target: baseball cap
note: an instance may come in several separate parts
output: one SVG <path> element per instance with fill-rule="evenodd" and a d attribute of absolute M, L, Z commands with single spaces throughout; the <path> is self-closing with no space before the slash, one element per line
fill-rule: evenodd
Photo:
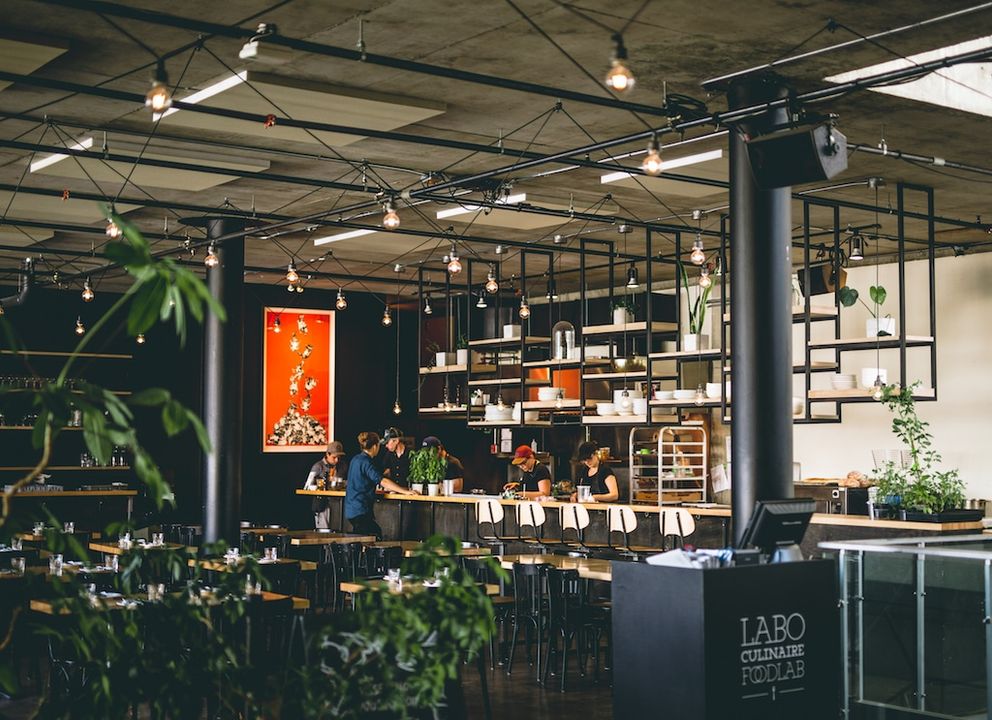
<path fill-rule="evenodd" d="M 512 462 L 513 465 L 517 465 L 521 464 L 528 459 L 535 457 L 533 450 L 529 445 L 521 445 L 516 448 Z"/>
<path fill-rule="evenodd" d="M 426 448 L 428 447 L 441 448 L 442 444 L 440 440 L 435 436 L 426 436 L 422 442 L 421 447 Z"/>
<path fill-rule="evenodd" d="M 345 451 L 341 442 L 337 441 L 330 441 L 327 446 L 326 454 L 335 455 L 346 455 Z"/>
<path fill-rule="evenodd" d="M 381 439 L 381 442 L 384 443 L 392 439 L 400 439 L 403 435 L 401 430 L 395 427 L 388 427 L 384 432 Z"/>

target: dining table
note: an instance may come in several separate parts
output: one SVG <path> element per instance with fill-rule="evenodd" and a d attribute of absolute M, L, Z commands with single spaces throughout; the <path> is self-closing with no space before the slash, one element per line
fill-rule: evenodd
<path fill-rule="evenodd" d="M 577 570 L 580 577 L 585 579 L 612 582 L 612 572 L 611 561 L 597 558 L 544 554 L 515 554 L 499 556 L 500 566 L 505 569 L 512 570 L 514 563 L 548 565 L 561 570 Z"/>

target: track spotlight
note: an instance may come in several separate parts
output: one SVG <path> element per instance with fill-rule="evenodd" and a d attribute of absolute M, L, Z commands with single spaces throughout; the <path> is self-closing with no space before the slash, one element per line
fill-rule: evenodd
<path fill-rule="evenodd" d="M 653 135 L 647 147 L 647 153 L 641 165 L 642 170 L 649 175 L 656 176 L 660 174 L 662 170 L 662 161 L 660 151 L 660 145 L 656 135 Z"/>
<path fill-rule="evenodd" d="M 145 104 L 154 114 L 161 114 L 172 105 L 172 96 L 168 86 L 168 77 L 163 63 L 160 59 L 157 64 L 155 73 L 151 87 L 145 98 Z"/>
<path fill-rule="evenodd" d="M 690 256 L 690 261 L 696 265 L 702 265 L 706 260 L 702 236 L 700 233 L 697 233 Z"/>
<path fill-rule="evenodd" d="M 485 297 L 485 293 L 480 293 L 475 307 L 479 309 L 484 309 L 488 307 L 488 304 Z"/>
<path fill-rule="evenodd" d="M 865 238 L 860 233 L 856 233 L 850 237 L 848 258 L 852 261 L 860 261 L 864 259 L 864 252 Z"/>
<path fill-rule="evenodd" d="M 631 264 L 628 270 L 626 286 L 629 289 L 635 289 L 639 287 L 638 272 L 636 265 Z"/>
<path fill-rule="evenodd" d="M 432 315 L 433 311 L 430 303 L 430 299 L 429 295 L 425 296 L 424 305 L 423 311 L 425 315 Z"/>
<path fill-rule="evenodd" d="M 219 264 L 219 258 L 216 253 L 216 249 L 214 245 L 210 244 L 206 255 L 204 259 L 204 263 L 206 267 L 211 268 L 217 267 Z"/>
<path fill-rule="evenodd" d="M 635 83 L 635 78 L 624 62 L 627 58 L 627 51 L 621 34 L 613 34 L 614 49 L 611 59 L 611 68 L 606 77 L 605 82 L 608 87 L 617 92 L 624 92 L 632 88 Z"/>
<path fill-rule="evenodd" d="M 335 304 L 336 310 L 342 311 L 347 308 L 347 301 L 341 289 L 339 288 L 336 299 Z"/>
<path fill-rule="evenodd" d="M 391 231 L 396 230 L 400 225 L 400 218 L 393 206 L 392 201 L 387 201 L 384 205 L 384 214 L 382 220 L 382 224 L 385 229 Z"/>
<path fill-rule="evenodd" d="M 556 284 L 556 282 L 553 278 L 549 280 L 548 287 L 546 295 L 547 299 L 552 300 L 557 300 L 559 297 Z"/>
<path fill-rule="evenodd" d="M 84 282 L 83 289 L 81 295 L 83 302 L 90 302 L 94 299 L 95 295 L 89 277 Z"/>

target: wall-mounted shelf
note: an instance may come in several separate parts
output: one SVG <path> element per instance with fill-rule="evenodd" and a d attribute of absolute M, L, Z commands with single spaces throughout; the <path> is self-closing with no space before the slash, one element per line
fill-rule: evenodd
<path fill-rule="evenodd" d="M 521 345 L 521 337 L 513 338 L 493 338 L 469 341 L 469 347 L 479 347 Z M 548 337 L 528 336 L 523 339 L 524 345 L 548 343 L 552 340 Z"/>
<path fill-rule="evenodd" d="M 30 431 L 34 430 L 34 426 L 18 425 L 9 425 L 7 426 L 0 426 L 0 431 Z M 82 431 L 83 427 L 71 427 L 67 426 L 59 429 L 61 431 Z"/>
<path fill-rule="evenodd" d="M 578 359 L 571 359 L 567 360 L 545 360 L 524 362 L 522 367 L 529 368 L 541 368 L 550 367 L 551 369 L 562 368 L 578 368 L 583 363 Z M 585 366 L 589 367 L 594 366 L 608 366 L 613 362 L 608 358 L 586 358 L 585 362 Z"/>
<path fill-rule="evenodd" d="M 5 355 L 35 356 L 42 357 L 60 357 L 65 358 L 73 356 L 72 352 L 58 351 L 18 350 L 0 350 L 0 354 Z M 74 356 L 81 358 L 90 358 L 132 360 L 134 355 L 128 354 L 81 352 Z"/>
<path fill-rule="evenodd" d="M 810 320 L 813 322 L 830 320 L 834 320 L 838 315 L 837 308 L 828 306 L 811 306 L 810 311 Z M 805 308 L 802 306 L 793 306 L 792 311 L 792 317 L 794 323 L 805 322 Z M 730 313 L 725 313 L 723 317 L 725 321 L 729 322 L 731 318 Z"/>
<path fill-rule="evenodd" d="M 554 400 L 550 401 L 523 401 L 523 407 L 526 410 L 570 410 L 581 409 L 582 405 L 580 400 L 575 398 L 566 398 L 561 400 L 559 406 L 559 401 Z M 586 399 L 586 407 L 595 407 L 596 400 Z"/>
<path fill-rule="evenodd" d="M 496 379 L 471 380 L 467 383 L 469 387 L 519 385 L 521 381 L 520 378 L 500 378 Z M 541 379 L 529 378 L 524 381 L 524 385 L 528 387 L 551 386 L 551 379 Z"/>
<path fill-rule="evenodd" d="M 638 370 L 636 371 L 617 372 L 591 373 L 582 375 L 582 380 L 587 381 L 625 379 L 637 379 L 642 380 L 647 378 L 647 370 Z M 655 376 L 655 379 L 668 379 L 664 377 Z"/>
<path fill-rule="evenodd" d="M 826 341 L 819 341 L 811 342 L 809 346 L 811 350 L 824 349 L 855 350 L 873 350 L 877 347 L 881 349 L 900 348 L 900 336 L 888 336 L 879 338 L 857 338 L 837 339 Z M 906 336 L 906 347 L 918 347 L 930 345 L 934 342 L 933 336 Z"/>
<path fill-rule="evenodd" d="M 874 401 L 873 394 L 875 389 L 854 388 L 856 389 L 844 390 L 827 389 L 823 390 L 811 390 L 808 394 L 810 401 Z M 921 400 L 933 399 L 935 395 L 933 388 L 918 388 L 913 394 L 914 399 Z"/>
<path fill-rule="evenodd" d="M 421 375 L 456 373 L 464 373 L 469 370 L 465 364 L 460 365 L 435 366 L 425 367 L 420 367 L 419 371 Z M 483 373 L 494 372 L 498 369 L 496 365 L 488 364 L 473 364 L 471 370 L 474 373 Z M 502 367 L 506 367 L 506 364 L 501 364 Z"/>
<path fill-rule="evenodd" d="M 651 353 L 648 357 L 653 360 L 677 360 L 712 359 L 720 356 L 721 352 L 719 348 L 697 351 L 676 351 Z"/>
<path fill-rule="evenodd" d="M 647 322 L 634 322 L 625 324 L 613 324 L 589 326 L 576 330 L 584 336 L 596 335 L 615 334 L 647 332 Z M 654 333 L 672 333 L 677 332 L 678 328 L 677 324 L 670 322 L 652 322 L 650 330 Z"/>
<path fill-rule="evenodd" d="M 468 424 L 469 427 L 489 427 L 493 428 L 508 427 L 518 427 L 522 426 L 529 427 L 551 427 L 551 421 L 531 421 L 527 422 L 522 425 L 519 421 L 508 420 L 504 421 L 470 421 Z"/>
<path fill-rule="evenodd" d="M 468 409 L 466 405 L 461 405 L 457 406 L 450 406 L 449 408 L 433 407 L 419 408 L 418 412 L 422 414 L 454 415 L 459 413 L 464 414 Z M 476 411 L 481 410 L 483 406 L 473 406 L 471 410 Z"/>
<path fill-rule="evenodd" d="M 111 471 L 124 471 L 131 470 L 131 466 L 97 466 L 91 467 L 69 466 L 48 466 L 43 470 L 60 472 L 69 471 L 92 471 L 96 472 Z M 0 467 L 0 471 L 16 471 L 21 472 L 34 470 L 33 466 L 6 466 Z"/>

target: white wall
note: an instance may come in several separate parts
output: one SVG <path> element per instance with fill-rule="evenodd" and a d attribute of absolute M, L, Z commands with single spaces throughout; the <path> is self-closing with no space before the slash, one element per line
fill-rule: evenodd
<path fill-rule="evenodd" d="M 958 467 L 970 497 L 992 498 L 992 252 L 936 260 L 938 401 L 917 403 L 918 414 L 931 425 L 936 448 L 943 456 L 946 467 Z M 796 425 L 794 431 L 795 460 L 801 463 L 803 477 L 839 477 L 851 470 L 871 471 L 873 448 L 899 448 L 898 440 L 891 433 L 891 414 L 879 404 L 845 404 L 842 424 Z M 928 309 L 926 261 L 907 263 L 907 334 L 927 335 Z M 870 315 L 861 305 L 842 310 L 842 337 L 865 337 L 864 320 Z M 897 266 L 888 264 L 879 269 L 879 278 L 890 294 L 882 311 L 898 315 Z M 908 382 L 919 378 L 929 385 L 929 352 L 925 349 L 908 349 Z M 868 303 L 868 287 L 875 282 L 874 266 L 849 268 L 848 285 L 857 289 Z M 841 372 L 859 373 L 861 367 L 875 367 L 875 351 L 843 353 Z M 882 350 L 880 366 L 889 369 L 889 382 L 898 381 L 898 350 Z M 793 351 L 796 364 L 802 363 L 802 325 L 797 327 Z M 814 387 L 829 387 L 830 373 L 814 374 Z M 832 331 L 832 323 L 823 323 L 823 327 L 814 327 L 814 339 Z M 797 375 L 795 389 L 800 392 L 804 378 Z M 819 359 L 833 359 L 825 353 Z"/>

